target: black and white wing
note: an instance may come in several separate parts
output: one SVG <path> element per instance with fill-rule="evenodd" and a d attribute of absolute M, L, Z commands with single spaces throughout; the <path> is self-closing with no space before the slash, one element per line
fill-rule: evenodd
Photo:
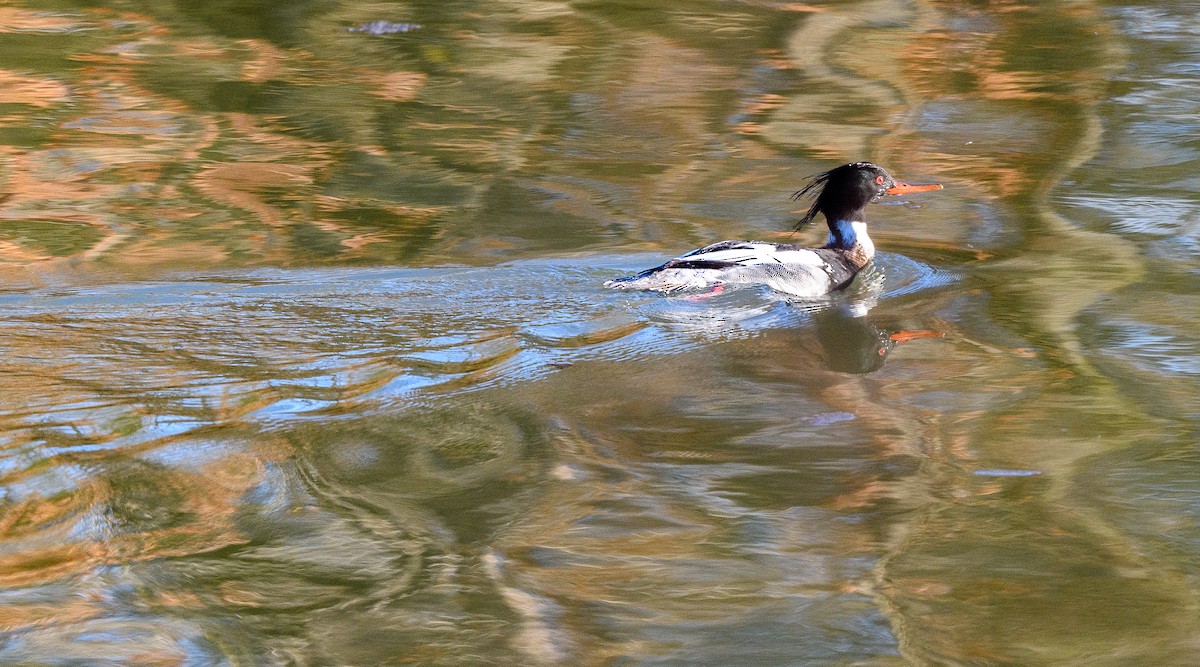
<path fill-rule="evenodd" d="M 787 292 L 808 295 L 816 295 L 828 292 L 831 287 L 824 250 L 803 248 L 789 244 L 753 241 L 723 241 L 693 251 L 635 275 L 608 281 L 604 285 L 611 288 L 672 292 L 681 290 L 704 289 L 720 283 L 759 283 Z"/>
<path fill-rule="evenodd" d="M 663 265 L 658 269 L 673 268 L 732 268 L 738 266 L 751 266 L 765 264 L 804 264 L 818 266 L 825 262 L 820 254 L 811 249 L 802 248 L 791 244 L 751 241 L 723 241 L 693 251 L 672 260 Z"/>

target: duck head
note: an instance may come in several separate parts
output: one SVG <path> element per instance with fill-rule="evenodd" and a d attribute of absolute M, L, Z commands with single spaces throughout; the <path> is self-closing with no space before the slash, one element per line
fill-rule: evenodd
<path fill-rule="evenodd" d="M 865 206 L 885 196 L 914 193 L 942 189 L 941 184 L 911 184 L 897 181 L 883 168 L 868 162 L 853 162 L 813 176 L 805 187 L 792 196 L 797 200 L 815 194 L 812 205 L 796 227 L 799 228 L 812 222 L 819 211 L 831 226 L 838 222 L 865 221 Z"/>

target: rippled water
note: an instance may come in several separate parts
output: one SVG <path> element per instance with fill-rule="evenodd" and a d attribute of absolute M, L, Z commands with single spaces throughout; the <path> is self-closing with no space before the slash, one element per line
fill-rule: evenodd
<path fill-rule="evenodd" d="M 0 499 L 0 662 L 7 664 L 317 665 L 1190 664 L 1195 661 L 1200 557 L 1200 392 L 1200 249 L 1196 135 L 1200 116 L 1200 20 L 1190 3 L 704 2 L 505 0 L 498 2 L 21 2 L 0 8 Z M 816 229 L 790 234 L 803 176 L 860 158 L 947 188 L 869 210 L 878 259 L 844 294 L 806 302 L 755 289 L 670 297 L 603 290 L 603 281 L 726 237 L 819 242 Z"/>

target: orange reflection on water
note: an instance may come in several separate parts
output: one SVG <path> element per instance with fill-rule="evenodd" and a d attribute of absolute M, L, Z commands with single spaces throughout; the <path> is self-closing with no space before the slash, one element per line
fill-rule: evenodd
<path fill-rule="evenodd" d="M 9 7 L 0 7 L 0 33 L 50 33 L 71 32 L 84 29 L 88 27 L 87 23 L 63 14 L 35 11 L 11 6 Z"/>

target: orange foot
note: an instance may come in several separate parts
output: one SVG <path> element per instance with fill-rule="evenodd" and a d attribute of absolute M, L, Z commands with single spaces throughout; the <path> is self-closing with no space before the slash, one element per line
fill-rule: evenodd
<path fill-rule="evenodd" d="M 682 297 L 684 300 L 691 301 L 700 301 L 709 299 L 721 293 L 725 290 L 723 284 L 718 283 L 712 287 L 709 291 L 699 294 Z"/>

